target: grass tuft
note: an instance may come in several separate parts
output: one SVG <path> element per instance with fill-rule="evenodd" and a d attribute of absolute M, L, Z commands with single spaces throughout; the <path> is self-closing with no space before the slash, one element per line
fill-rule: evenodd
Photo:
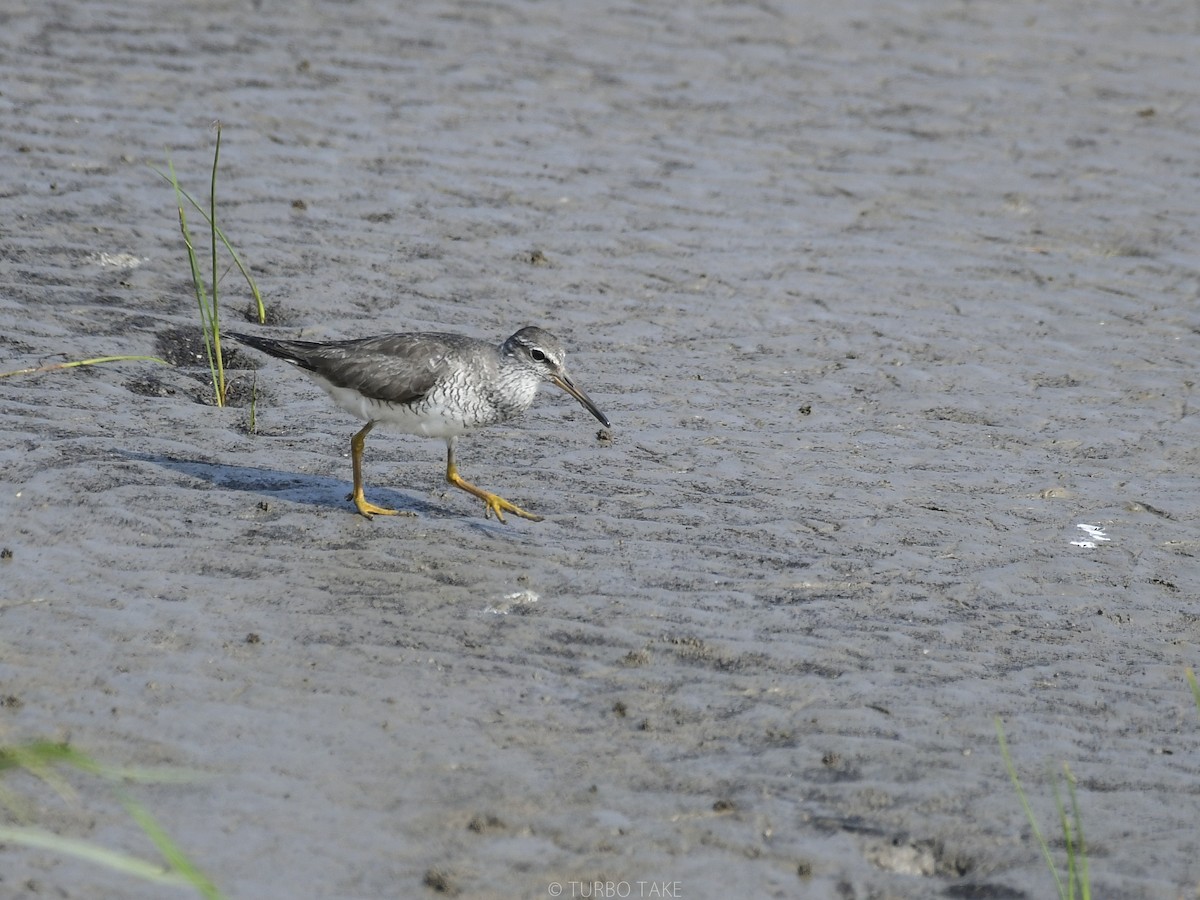
<path fill-rule="evenodd" d="M 194 775 L 173 770 L 123 769 L 105 766 L 67 744 L 48 741 L 36 741 L 24 744 L 0 747 L 0 773 L 20 769 L 44 782 L 66 801 L 75 802 L 75 793 L 60 768 L 72 769 L 102 778 L 112 783 L 116 797 L 158 850 L 163 862 L 156 862 L 107 848 L 90 841 L 62 836 L 28 824 L 10 825 L 0 824 L 0 844 L 18 845 L 80 859 L 150 883 L 179 888 L 192 888 L 207 900 L 222 900 L 222 894 L 167 834 L 147 810 L 131 798 L 117 783 L 124 781 L 147 782 L 194 780 Z M 21 802 L 8 790 L 0 788 L 0 801 L 12 816 L 25 817 L 30 805 Z"/>
<path fill-rule="evenodd" d="M 1076 780 L 1068 765 L 1063 763 L 1062 780 L 1066 783 L 1069 811 L 1063 800 L 1058 776 L 1051 770 L 1052 790 L 1062 832 L 1067 859 L 1066 883 L 1065 884 L 1045 838 L 1038 824 L 1022 785 L 1008 747 L 1001 719 L 997 715 L 995 725 L 1000 750 L 1008 773 L 1036 840 L 1053 878 L 1060 900 L 1091 900 L 1091 890 L 1088 860 L 1076 790 Z M 1197 710 L 1200 714 L 1200 684 L 1193 669 L 1189 667 L 1184 672 Z"/>
<path fill-rule="evenodd" d="M 1059 900 L 1091 900 L 1091 890 L 1087 858 L 1075 788 L 1075 779 L 1067 765 L 1063 765 L 1063 776 L 1066 781 L 1071 810 L 1070 817 L 1062 800 L 1058 778 L 1051 772 L 1054 798 L 1060 821 L 1067 858 L 1066 884 L 1063 879 L 1024 790 L 1008 747 L 1001 719 L 997 715 L 995 725 L 999 746 L 1008 773 L 1036 840 L 1055 883 Z"/>
<path fill-rule="evenodd" d="M 217 176 L 219 165 L 222 127 L 219 121 L 214 123 L 216 138 L 210 181 L 209 201 L 207 210 L 181 186 L 168 153 L 166 172 L 150 167 L 171 184 L 175 192 L 177 212 L 188 261 L 193 287 L 197 302 L 216 405 L 224 407 L 227 397 L 227 389 L 223 356 L 221 352 L 219 285 L 221 278 L 218 255 L 219 243 L 224 246 L 249 287 L 256 304 L 259 323 L 266 323 L 266 311 L 257 285 L 231 243 L 217 223 Z M 209 226 L 211 281 L 206 281 L 202 273 L 196 249 L 188 223 L 185 207 L 189 204 L 201 213 Z"/>

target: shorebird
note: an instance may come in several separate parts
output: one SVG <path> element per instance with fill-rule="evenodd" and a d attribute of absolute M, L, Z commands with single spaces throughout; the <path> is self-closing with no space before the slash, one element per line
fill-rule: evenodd
<path fill-rule="evenodd" d="M 404 433 L 445 439 L 447 448 L 446 481 L 485 502 L 485 517 L 493 512 L 501 523 L 505 511 L 536 522 L 543 519 L 490 492 L 477 487 L 458 475 L 455 446 L 460 435 L 475 428 L 507 421 L 526 411 L 532 405 L 539 385 L 546 382 L 566 391 L 607 428 L 611 423 L 586 393 L 573 382 L 565 368 L 565 351 L 559 339 L 537 326 L 522 327 L 498 346 L 483 340 L 449 333 L 402 333 L 327 342 L 274 339 L 232 332 L 227 334 L 242 343 L 302 368 L 327 392 L 339 407 L 367 422 L 351 439 L 353 490 L 349 497 L 363 516 L 395 515 L 398 511 L 375 505 L 365 499 L 361 464 L 365 440 L 376 424 L 389 425 Z"/>

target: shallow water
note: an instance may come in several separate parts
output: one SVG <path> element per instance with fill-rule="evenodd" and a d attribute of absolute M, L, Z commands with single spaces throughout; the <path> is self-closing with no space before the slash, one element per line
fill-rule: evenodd
<path fill-rule="evenodd" d="M 368 497 L 414 515 L 366 522 L 345 501 L 353 423 L 304 378 L 277 362 L 256 370 L 258 433 L 247 434 L 248 409 L 204 406 L 199 370 L 121 364 L 0 381 L 0 632 L 2 740 L 59 737 L 114 763 L 186 766 L 208 774 L 201 783 L 137 788 L 139 798 L 230 897 L 406 897 L 440 889 L 466 897 L 583 896 L 594 881 L 686 897 L 1046 897 L 1054 891 L 1001 762 L 992 719 L 1000 715 L 1037 810 L 1054 833 L 1047 766 L 1067 761 L 1077 776 L 1096 897 L 1193 897 L 1197 883 L 1197 713 L 1182 673 L 1195 659 L 1200 458 L 1193 409 L 1197 351 L 1195 10 L 1187 5 L 953 3 L 793 6 L 482 3 L 314 3 L 34 4 L 9 14 L 1 38 L 0 370 L 115 353 L 152 353 L 196 316 L 169 186 L 150 170 L 169 152 L 185 186 L 206 196 L 215 118 L 224 123 L 219 215 L 289 334 L 320 338 L 428 328 L 496 338 L 535 322 L 566 340 L 572 372 L 614 423 L 611 443 L 569 396 L 547 392 L 525 419 L 463 440 L 462 474 L 548 520 L 485 521 L 479 503 L 444 484 L 441 442 L 373 433 L 366 449 Z M 157 889 L 11 846 L 1 851 L 0 896 L 153 897 Z M 121 810 L 96 791 L 77 815 L 47 797 L 40 815 L 64 832 L 148 854 Z M 234 271 L 221 284 L 237 327 L 245 301 Z"/>

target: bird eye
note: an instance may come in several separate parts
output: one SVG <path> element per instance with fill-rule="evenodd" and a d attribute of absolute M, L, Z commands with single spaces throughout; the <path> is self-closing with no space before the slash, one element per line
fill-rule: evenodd
<path fill-rule="evenodd" d="M 545 353 L 541 350 L 533 347 L 530 351 L 530 355 L 533 360 L 539 362 L 544 362 L 547 358 Z"/>

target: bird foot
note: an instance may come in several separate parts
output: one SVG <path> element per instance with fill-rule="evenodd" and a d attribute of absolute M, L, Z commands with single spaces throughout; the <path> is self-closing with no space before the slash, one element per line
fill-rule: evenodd
<path fill-rule="evenodd" d="M 499 496 L 484 490 L 468 482 L 459 475 L 451 455 L 448 461 L 446 478 L 449 483 L 469 493 L 482 500 L 485 504 L 485 518 L 494 513 L 498 521 L 503 524 L 505 521 L 503 513 L 507 511 L 526 519 L 533 521 L 542 521 L 542 517 L 528 512 Z"/>
<path fill-rule="evenodd" d="M 485 519 L 493 512 L 500 523 L 505 523 L 503 511 L 507 511 L 526 519 L 533 521 L 542 521 L 544 517 L 529 512 L 494 494 L 485 492 L 481 498 L 485 503 Z"/>
<path fill-rule="evenodd" d="M 359 513 L 370 520 L 376 515 L 398 515 L 399 511 L 378 506 L 367 501 L 361 493 L 352 493 L 347 496 L 347 499 L 353 501 Z"/>

